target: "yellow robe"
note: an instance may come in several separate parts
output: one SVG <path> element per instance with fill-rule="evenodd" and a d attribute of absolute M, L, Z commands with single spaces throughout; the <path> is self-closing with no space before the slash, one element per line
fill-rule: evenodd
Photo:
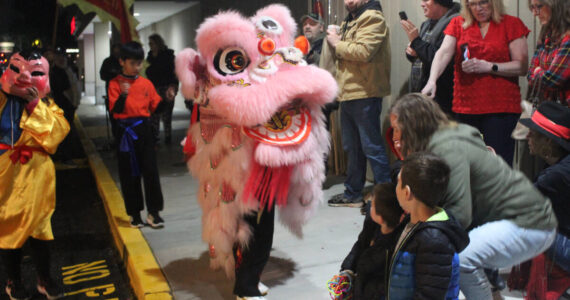
<path fill-rule="evenodd" d="M 19 125 L 22 130 L 20 138 L 14 143 L 14 147 L 23 145 L 42 148 L 47 153 L 33 152 L 30 160 L 24 164 L 19 162 L 13 163 L 9 156 L 15 151 L 9 149 L 0 155 L 0 249 L 17 249 L 22 247 L 26 240 L 30 237 L 42 240 L 54 240 L 51 225 L 51 217 L 55 208 L 55 170 L 54 165 L 49 155 L 54 153 L 69 131 L 70 127 L 63 115 L 63 111 L 50 99 L 48 104 L 40 100 L 30 116 L 24 108 Z M 4 108 L 7 102 L 7 96 L 0 91 L 0 113 Z"/>

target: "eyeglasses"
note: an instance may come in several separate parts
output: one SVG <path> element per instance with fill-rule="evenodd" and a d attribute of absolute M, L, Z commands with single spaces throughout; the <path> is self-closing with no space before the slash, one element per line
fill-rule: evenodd
<path fill-rule="evenodd" d="M 467 5 L 469 8 L 484 7 L 488 5 L 489 4 L 489 0 L 482 0 L 478 2 L 468 2 Z"/>
<path fill-rule="evenodd" d="M 529 7 L 531 11 L 533 11 L 540 12 L 541 8 L 545 5 L 541 4 L 537 4 L 535 5 L 530 5 Z"/>

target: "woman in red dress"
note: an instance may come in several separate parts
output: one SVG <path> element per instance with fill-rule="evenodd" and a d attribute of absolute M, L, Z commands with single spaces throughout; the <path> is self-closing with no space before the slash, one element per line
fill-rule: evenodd
<path fill-rule="evenodd" d="M 452 58 L 455 60 L 454 97 L 451 108 L 459 121 L 477 128 L 483 135 L 486 144 L 492 147 L 508 164 L 512 165 L 514 150 L 514 141 L 510 136 L 517 122 L 521 112 L 520 101 L 521 97 L 517 77 L 526 75 L 528 64 L 528 50 L 526 37 L 530 32 L 520 19 L 506 14 L 502 0 L 462 0 L 462 13 L 453 19 L 444 32 L 446 35 L 440 48 L 434 57 L 429 80 L 421 93 L 435 96 L 436 88 L 436 81 Z"/>

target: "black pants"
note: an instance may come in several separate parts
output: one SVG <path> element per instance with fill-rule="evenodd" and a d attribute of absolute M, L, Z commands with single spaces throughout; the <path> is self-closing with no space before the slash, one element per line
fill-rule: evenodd
<path fill-rule="evenodd" d="M 106 112 L 108 115 L 110 121 L 111 127 L 111 132 L 116 144 L 118 144 L 120 137 L 121 137 L 119 131 L 119 124 L 118 126 L 117 121 L 114 117 L 113 119 L 113 115 L 110 111 L 109 106 L 109 101 L 108 96 L 105 96 L 104 99 L 105 100 Z M 108 85 L 106 90 L 108 91 Z"/>
<path fill-rule="evenodd" d="M 456 117 L 459 122 L 467 124 L 476 128 L 482 133 L 485 144 L 492 147 L 496 152 L 496 154 L 503 158 L 508 165 L 512 167 L 515 145 L 514 139 L 512 139 L 511 134 L 517 124 L 520 114 L 510 113 L 494 113 L 492 114 L 471 115 L 469 114 L 456 114 Z"/>
<path fill-rule="evenodd" d="M 29 241 L 32 254 L 32 258 L 38 274 L 39 279 L 45 282 L 50 278 L 50 250 L 49 245 L 51 241 L 46 241 L 30 238 Z M 4 267 L 7 279 L 14 282 L 21 282 L 21 271 L 22 249 L 0 249 L 0 259 Z"/>
<path fill-rule="evenodd" d="M 156 111 L 152 114 L 150 119 L 152 123 L 154 136 L 156 141 L 159 141 L 160 125 L 160 120 L 162 119 L 164 128 L 165 142 L 168 143 L 171 141 L 172 123 L 172 117 L 174 105 L 174 101 L 166 101 L 166 91 L 168 90 L 168 86 L 157 89 L 157 93 L 162 97 L 161 108 Z"/>
<path fill-rule="evenodd" d="M 133 176 L 131 164 L 131 154 L 128 152 L 121 152 L 119 146 L 118 153 L 118 164 L 120 183 L 127 214 L 133 216 L 139 214 L 144 208 L 143 199 L 145 200 L 148 212 L 157 212 L 163 210 L 163 197 L 157 165 L 155 147 L 151 126 L 147 119 L 139 125 L 133 128 L 133 130 L 139 138 L 134 141 L 134 148 L 140 172 L 140 176 Z M 125 129 L 119 125 L 119 132 L 121 137 L 123 136 Z M 144 181 L 144 198 L 141 181 L 141 176 L 141 174 Z"/>
<path fill-rule="evenodd" d="M 236 268 L 236 277 L 234 287 L 234 294 L 243 297 L 247 296 L 251 297 L 256 296 L 261 296 L 258 286 L 262 272 L 269 259 L 273 240 L 274 227 L 275 207 L 270 211 L 264 210 L 261 216 L 259 223 L 257 223 L 257 213 L 246 217 L 245 220 L 251 227 L 252 231 L 252 236 L 247 248 L 241 249 L 242 253 L 242 259 L 240 264 Z M 234 251 L 234 257 L 237 265 L 239 263 Z"/>

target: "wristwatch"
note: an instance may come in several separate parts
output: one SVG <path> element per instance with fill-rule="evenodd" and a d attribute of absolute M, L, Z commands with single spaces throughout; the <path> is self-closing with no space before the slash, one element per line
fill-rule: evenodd
<path fill-rule="evenodd" d="M 498 72 L 498 65 L 497 64 L 493 64 L 492 67 L 492 71 L 494 72 Z"/>

